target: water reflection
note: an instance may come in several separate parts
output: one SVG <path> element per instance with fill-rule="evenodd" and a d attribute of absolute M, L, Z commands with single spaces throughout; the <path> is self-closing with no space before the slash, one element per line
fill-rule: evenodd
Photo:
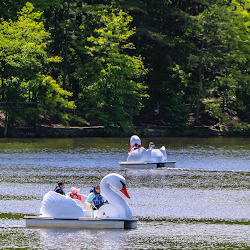
<path fill-rule="evenodd" d="M 55 229 L 51 230 L 47 229 L 41 229 L 37 230 L 40 238 L 40 243 L 44 248 L 63 249 L 84 249 L 82 248 L 91 249 L 100 249 L 100 247 L 103 249 L 122 249 L 122 247 L 127 245 L 127 238 L 130 231 L 118 230 L 77 230 L 63 229 L 65 230 Z"/>
<path fill-rule="evenodd" d="M 40 229 L 0 228 L 0 237 L 1 245 L 6 249 L 22 248 L 29 249 L 100 249 L 100 244 L 102 249 L 209 249 L 213 248 L 224 249 L 248 249 L 250 241 L 248 232 L 249 226 L 235 225 L 236 224 L 228 225 L 218 224 L 196 223 L 162 222 L 153 221 L 151 222 L 140 222 L 137 229 L 133 230 L 76 230 Z"/>

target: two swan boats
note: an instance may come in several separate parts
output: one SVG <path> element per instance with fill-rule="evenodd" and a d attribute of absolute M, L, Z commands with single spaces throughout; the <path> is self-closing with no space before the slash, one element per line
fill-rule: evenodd
<path fill-rule="evenodd" d="M 26 227 L 31 228 L 69 228 L 100 229 L 135 229 L 137 226 L 137 219 L 133 219 L 131 209 L 128 204 L 127 201 L 116 192 L 113 190 L 119 190 L 126 196 L 130 198 L 126 188 L 126 181 L 124 177 L 118 174 L 112 173 L 104 177 L 101 182 L 100 185 L 102 195 L 108 200 L 108 203 L 102 206 L 97 210 L 86 210 L 80 200 L 71 198 L 57 193 L 53 191 L 50 191 L 44 195 L 40 212 L 38 216 L 25 216 Z"/>

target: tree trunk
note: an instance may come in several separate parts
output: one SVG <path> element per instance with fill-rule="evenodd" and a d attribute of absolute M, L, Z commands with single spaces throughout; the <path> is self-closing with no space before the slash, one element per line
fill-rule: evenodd
<path fill-rule="evenodd" d="M 8 117 L 7 110 L 5 114 L 5 119 L 4 132 L 4 138 L 8 137 L 7 136 L 8 128 Z"/>
<path fill-rule="evenodd" d="M 68 57 L 67 59 L 68 55 L 67 53 L 68 51 L 68 32 L 69 18 L 70 2 L 70 0 L 68 0 L 67 5 L 68 3 L 67 9 L 68 7 L 67 12 L 67 23 L 66 27 L 65 42 L 64 60 L 64 64 L 63 77 L 63 89 L 66 89 L 66 84 L 67 68 L 67 63 Z"/>
<path fill-rule="evenodd" d="M 204 46 L 204 38 L 202 34 L 202 36 L 201 47 L 199 59 L 199 87 L 197 101 L 196 112 L 195 121 L 195 125 L 197 125 L 199 117 L 200 107 L 200 100 L 202 88 L 203 82 L 202 70 L 203 66 L 203 62 Z"/>

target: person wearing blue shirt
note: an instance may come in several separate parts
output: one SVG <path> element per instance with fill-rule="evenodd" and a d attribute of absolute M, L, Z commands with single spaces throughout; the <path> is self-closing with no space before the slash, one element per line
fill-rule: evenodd
<path fill-rule="evenodd" d="M 65 189 L 65 185 L 64 182 L 58 182 L 58 184 L 55 189 L 54 191 L 60 194 L 65 195 L 65 193 L 63 189 Z"/>
<path fill-rule="evenodd" d="M 92 189 L 91 188 L 90 193 L 87 198 L 85 202 L 86 206 L 95 210 L 99 209 L 106 201 L 105 197 L 100 194 L 100 186 L 98 185 Z"/>

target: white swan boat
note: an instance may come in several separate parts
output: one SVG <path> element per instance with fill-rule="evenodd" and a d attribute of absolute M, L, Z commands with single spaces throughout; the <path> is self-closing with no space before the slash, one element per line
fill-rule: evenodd
<path fill-rule="evenodd" d="M 25 216 L 26 227 L 33 228 L 41 227 L 46 228 L 75 228 L 98 229 L 135 229 L 137 226 L 137 219 L 133 219 L 131 210 L 127 202 L 117 193 L 112 189 L 118 189 L 125 195 L 130 198 L 126 188 L 126 181 L 123 176 L 116 174 L 109 174 L 102 179 L 100 186 L 102 195 L 108 200 L 108 203 L 102 206 L 97 210 L 86 210 L 80 200 L 74 199 L 57 193 L 53 191 L 46 193 L 43 199 L 39 216 Z"/>
<path fill-rule="evenodd" d="M 175 165 L 176 161 L 169 161 L 167 158 L 166 150 L 164 146 L 163 146 L 159 149 L 146 149 L 142 147 L 140 147 L 141 143 L 141 141 L 139 137 L 135 135 L 133 135 L 130 139 L 130 145 L 131 149 L 134 145 L 139 145 L 138 149 L 133 150 L 128 153 L 127 161 L 125 162 L 119 162 L 120 166 L 126 168 L 138 169 L 145 168 L 156 168 L 167 167 L 171 168 L 175 167 Z"/>

